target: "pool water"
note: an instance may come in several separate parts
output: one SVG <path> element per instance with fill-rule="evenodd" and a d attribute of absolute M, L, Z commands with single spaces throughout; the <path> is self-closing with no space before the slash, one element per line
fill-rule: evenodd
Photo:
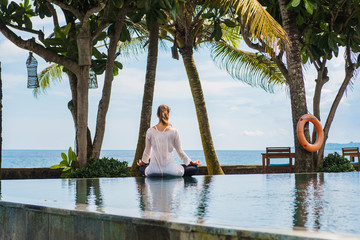
<path fill-rule="evenodd" d="M 89 179 L 54 179 L 32 180 L 1 180 L 1 200 L 22 203 L 119 215 L 164 220 L 187 223 L 196 223 L 214 226 L 221 226 L 251 229 L 276 230 L 294 230 L 299 229 L 311 231 L 319 231 L 360 235 L 360 229 L 358 225 L 360 217 L 360 176 L 359 172 L 345 173 L 289 174 L 226 175 L 222 176 L 197 176 L 189 178 L 111 178 Z"/>

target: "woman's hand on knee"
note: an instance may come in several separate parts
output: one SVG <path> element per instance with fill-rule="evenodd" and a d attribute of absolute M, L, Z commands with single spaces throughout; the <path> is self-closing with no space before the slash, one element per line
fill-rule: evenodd
<path fill-rule="evenodd" d="M 141 160 L 139 159 L 137 163 L 138 166 L 142 166 L 146 164 Z"/>
<path fill-rule="evenodd" d="M 195 161 L 190 161 L 190 165 L 199 166 L 201 166 L 201 164 L 199 160 Z"/>

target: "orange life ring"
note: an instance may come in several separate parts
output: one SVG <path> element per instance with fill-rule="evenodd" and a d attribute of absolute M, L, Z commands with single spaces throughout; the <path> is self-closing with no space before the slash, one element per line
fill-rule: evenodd
<path fill-rule="evenodd" d="M 310 114 L 305 114 L 303 115 L 302 115 L 298 122 L 297 127 L 297 135 L 300 143 L 303 147 L 306 150 L 310 152 L 314 152 L 320 149 L 323 143 L 324 137 L 323 129 L 322 128 L 321 124 L 318 119 L 314 116 Z M 317 138 L 315 143 L 314 144 L 310 144 L 306 139 L 304 133 L 304 127 L 305 123 L 309 122 L 309 121 L 314 124 L 317 134 Z"/>

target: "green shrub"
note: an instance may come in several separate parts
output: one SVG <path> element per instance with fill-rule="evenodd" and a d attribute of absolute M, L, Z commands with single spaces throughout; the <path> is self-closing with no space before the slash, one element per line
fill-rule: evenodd
<path fill-rule="evenodd" d="M 346 172 L 355 171 L 354 167 L 352 165 L 349 160 L 344 157 L 338 153 L 336 152 L 332 153 L 331 153 L 324 159 L 323 166 L 320 167 L 316 170 L 319 172 Z"/>
<path fill-rule="evenodd" d="M 70 146 L 68 150 L 68 154 L 67 156 L 65 152 L 61 153 L 62 161 L 58 164 L 51 166 L 50 169 L 57 169 L 62 168 L 63 170 L 61 176 L 65 178 L 68 177 L 71 172 L 75 169 L 76 159 L 76 155 L 74 151 L 73 152 L 71 147 Z"/>
<path fill-rule="evenodd" d="M 128 163 L 125 161 L 121 162 L 117 160 L 112 158 L 108 158 L 104 157 L 105 158 L 97 159 L 90 159 L 86 168 L 78 168 L 70 172 L 71 173 L 67 176 L 70 178 L 88 178 L 109 177 L 125 177 L 130 176 L 130 173 L 128 167 Z"/>

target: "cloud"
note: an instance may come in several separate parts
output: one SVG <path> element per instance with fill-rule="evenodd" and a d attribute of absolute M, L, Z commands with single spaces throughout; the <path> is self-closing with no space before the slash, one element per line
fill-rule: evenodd
<path fill-rule="evenodd" d="M 3 88 L 7 90 L 9 89 L 20 88 L 26 88 L 26 84 L 27 79 L 25 75 L 19 74 L 11 74 L 7 73 L 2 75 L 3 84 Z"/>
<path fill-rule="evenodd" d="M 155 85 L 155 96 L 161 99 L 192 99 L 192 97 L 190 87 L 188 81 L 182 80 L 178 81 L 170 81 L 172 82 L 166 81 L 157 81 Z"/>
<path fill-rule="evenodd" d="M 332 69 L 337 68 L 343 67 L 344 65 L 344 61 L 345 63 L 344 59 L 345 49 L 346 48 L 343 47 L 339 48 L 339 50 L 338 57 L 333 57 L 329 64 Z"/>
<path fill-rule="evenodd" d="M 198 70 L 201 78 L 205 78 L 205 79 L 209 78 L 214 79 L 212 78 L 223 79 L 227 79 L 232 80 L 232 78 L 226 71 L 219 68 L 213 61 L 209 60 L 205 60 L 200 63 L 202 64 L 198 64 L 197 67 Z"/>
<path fill-rule="evenodd" d="M 264 135 L 264 132 L 260 130 L 248 131 L 250 130 L 245 130 L 241 133 L 244 135 L 253 137 L 262 136 Z"/>
<path fill-rule="evenodd" d="M 20 48 L 15 45 L 10 41 L 6 39 L 7 40 L 2 40 L 0 43 L 0 50 L 2 59 L 6 59 L 6 62 L 9 63 L 19 62 L 23 62 L 25 67 L 26 58 L 28 53 L 27 52 L 27 51 Z M 5 39 L 1 37 L 0 39 Z"/>
<path fill-rule="evenodd" d="M 227 96 L 230 94 L 232 94 L 241 88 L 247 87 L 245 85 L 238 82 L 225 80 L 219 80 L 215 81 L 203 80 L 202 83 L 203 90 L 205 95 L 208 96 Z"/>

